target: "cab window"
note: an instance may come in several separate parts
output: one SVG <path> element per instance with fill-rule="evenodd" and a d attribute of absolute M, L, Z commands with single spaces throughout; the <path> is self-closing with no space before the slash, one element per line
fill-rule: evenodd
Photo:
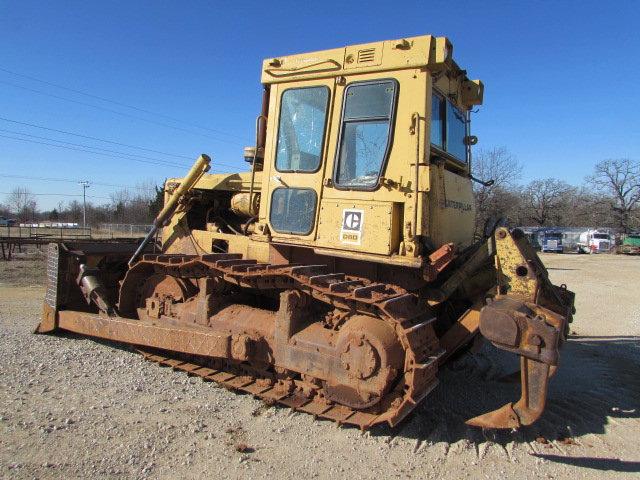
<path fill-rule="evenodd" d="M 276 232 L 281 233 L 303 235 L 307 235 L 311 232 L 313 228 L 316 209 L 317 195 L 314 190 L 303 188 L 278 188 L 273 191 L 272 195 L 270 213 L 270 221 L 271 225 Z"/>
<path fill-rule="evenodd" d="M 466 113 L 454 106 L 452 102 L 437 93 L 432 93 L 431 122 L 431 134 L 430 139 L 432 146 L 447 153 L 460 162 L 466 162 L 467 145 L 465 143 L 465 138 L 467 135 L 468 122 Z"/>
<path fill-rule="evenodd" d="M 385 80 L 381 81 L 353 83 L 346 88 L 334 180 L 337 188 L 356 190 L 372 190 L 376 188 L 390 150 L 390 143 L 398 86 L 394 80 Z"/>
<path fill-rule="evenodd" d="M 283 92 L 281 99 L 280 116 L 275 165 L 277 170 L 281 172 L 314 172 L 318 170 L 321 164 L 323 141 L 326 123 L 329 94 L 329 89 L 324 86 L 290 89 Z"/>

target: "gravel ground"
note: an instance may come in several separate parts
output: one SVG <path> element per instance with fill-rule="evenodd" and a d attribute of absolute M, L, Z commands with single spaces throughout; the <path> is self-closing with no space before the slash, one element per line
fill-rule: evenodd
<path fill-rule="evenodd" d="M 265 404 L 251 396 L 234 393 L 145 361 L 130 350 L 70 335 L 48 336 L 30 334 L 39 318 L 43 291 L 38 261 L 0 263 L 0 478 L 303 478 L 470 477 L 479 478 L 606 478 L 638 476 L 640 457 L 637 446 L 640 439 L 640 336 L 639 300 L 640 258 L 606 255 L 544 255 L 553 280 L 576 290 L 578 313 L 572 327 L 572 337 L 562 352 L 562 366 L 550 386 L 548 410 L 537 425 L 519 432 L 482 432 L 465 426 L 462 420 L 518 397 L 518 385 L 497 380 L 510 360 L 487 346 L 474 355 L 466 355 L 440 373 L 441 384 L 416 412 L 397 429 L 378 428 L 366 433 Z"/>

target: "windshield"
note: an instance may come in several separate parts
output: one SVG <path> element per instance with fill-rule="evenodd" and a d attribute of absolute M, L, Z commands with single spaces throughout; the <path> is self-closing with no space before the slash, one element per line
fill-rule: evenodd
<path fill-rule="evenodd" d="M 607 239 L 608 241 L 609 237 L 608 234 L 594 234 L 593 237 L 595 239 Z"/>
<path fill-rule="evenodd" d="M 560 239 L 562 238 L 562 234 L 560 233 L 546 233 L 545 236 L 547 238 L 556 239 Z"/>

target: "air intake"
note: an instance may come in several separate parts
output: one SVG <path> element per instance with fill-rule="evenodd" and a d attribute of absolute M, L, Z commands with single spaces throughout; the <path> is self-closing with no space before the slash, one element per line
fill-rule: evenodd
<path fill-rule="evenodd" d="M 363 49 L 358 51 L 357 60 L 358 63 L 366 63 L 373 62 L 375 58 L 375 48 L 370 48 L 368 49 Z"/>

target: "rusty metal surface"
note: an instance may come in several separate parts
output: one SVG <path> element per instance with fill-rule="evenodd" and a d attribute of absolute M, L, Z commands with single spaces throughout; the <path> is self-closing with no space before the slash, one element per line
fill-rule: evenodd
<path fill-rule="evenodd" d="M 195 355 L 211 360 L 224 359 L 228 371 L 241 370 L 244 384 L 229 384 L 233 380 L 222 375 L 215 378 L 234 388 L 246 389 L 257 384 L 273 384 L 269 394 L 253 393 L 316 415 L 365 428 L 377 423 L 398 424 L 437 384 L 436 373 L 440 356 L 444 354 L 432 327 L 433 315 L 417 297 L 394 285 L 374 283 L 362 278 L 327 272 L 324 265 L 297 266 L 260 264 L 233 254 L 194 256 L 147 254 L 129 271 L 122 282 L 119 310 L 138 320 L 67 311 L 58 312 L 58 327 L 83 334 L 138 345 Z M 214 288 L 205 286 L 205 278 L 209 282 L 222 282 L 260 291 L 281 290 L 280 310 L 275 312 L 211 299 Z M 309 321 L 318 304 L 329 308 L 330 322 Z M 185 300 L 188 283 L 199 286 L 195 295 Z M 277 372 L 297 372 L 301 378 L 288 374 L 268 375 L 269 370 Z M 162 298 L 166 303 L 161 307 L 157 304 Z"/>
<path fill-rule="evenodd" d="M 559 344 L 561 333 L 564 327 L 564 319 L 555 313 L 533 304 L 527 303 L 508 297 L 502 297 L 490 302 L 482 310 L 480 317 L 480 330 L 484 337 L 500 348 L 536 360 L 552 365 L 557 365 L 559 356 Z"/>
<path fill-rule="evenodd" d="M 440 339 L 440 344 L 446 353 L 441 359 L 441 363 L 444 362 L 463 345 L 471 341 L 479 330 L 480 320 L 480 307 L 476 305 L 465 312 L 456 323 L 453 324 Z"/>
<path fill-rule="evenodd" d="M 183 255 L 147 254 L 128 270 L 121 283 L 117 317 L 59 309 L 58 300 L 46 305 L 39 333 L 61 328 L 86 335 L 162 350 L 162 354 L 146 352 L 149 359 L 323 418 L 364 428 L 384 422 L 394 427 L 437 386 L 437 366 L 480 332 L 496 346 L 521 356 L 522 398 L 467 422 L 471 425 L 486 428 L 515 428 L 533 423 L 544 410 L 548 380 L 557 365 L 558 351 L 573 309 L 573 293 L 548 281 L 545 270 L 537 267 L 536 258 L 525 263 L 526 250 L 509 234 L 501 238 L 499 229 L 495 242 L 505 241 L 495 258 L 501 282 L 484 307 L 481 298 L 460 315 L 439 341 L 434 330 L 435 313 L 424 300 L 398 286 L 329 270 L 325 265 L 283 265 L 263 263 L 234 254 Z M 54 256 L 50 259 L 56 275 L 50 284 L 59 287 L 66 262 Z M 259 297 L 266 301 L 275 294 L 281 298 L 275 311 L 262 305 L 250 306 Z M 452 249 L 441 250 L 433 262 L 441 268 L 452 260 Z M 186 362 L 179 354 L 195 356 Z M 527 272 L 518 267 L 529 265 Z"/>
<path fill-rule="evenodd" d="M 493 411 L 473 418 L 465 422 L 469 425 L 484 428 L 518 428 L 532 424 L 541 416 L 545 407 L 551 367 L 547 364 L 526 358 L 521 356 L 521 398 L 515 403 L 508 403 Z"/>
<path fill-rule="evenodd" d="M 80 265 L 85 265 L 84 269 L 93 269 L 101 264 L 100 279 L 109 286 L 108 292 L 103 292 L 111 300 L 116 300 L 117 278 L 123 274 L 126 267 L 126 260 L 136 248 L 136 243 L 129 241 L 79 241 L 76 242 L 49 243 L 47 259 L 47 284 L 45 296 L 45 304 L 54 309 L 71 309 L 83 311 L 92 311 L 87 307 L 86 295 L 91 296 L 89 292 L 84 292 L 78 285 L 78 281 L 83 279 L 80 275 Z M 113 270 L 113 267 L 120 265 L 120 270 Z"/>
<path fill-rule="evenodd" d="M 423 275 L 425 281 L 430 282 L 434 281 L 438 276 L 450 263 L 455 257 L 455 246 L 452 242 L 444 245 L 428 256 L 428 263 L 425 264 Z"/>
<path fill-rule="evenodd" d="M 228 355 L 229 335 L 206 328 L 179 324 L 158 324 L 148 321 L 127 319 L 120 317 L 108 317 L 96 314 L 72 311 L 60 311 L 58 315 L 57 326 L 61 329 L 93 337 L 111 340 L 136 345 L 143 345 L 155 348 L 169 349 L 178 352 L 204 356 L 221 357 Z"/>
<path fill-rule="evenodd" d="M 294 380 L 289 384 L 244 374 L 237 372 L 231 373 L 223 368 L 206 366 L 189 361 L 173 358 L 165 353 L 160 353 L 142 349 L 138 349 L 145 359 L 176 370 L 185 372 L 191 376 L 198 376 L 204 381 L 213 381 L 231 389 L 248 393 L 271 402 L 276 402 L 293 410 L 307 413 L 315 417 L 332 421 L 341 424 L 354 425 L 364 429 L 376 424 L 383 420 L 382 415 L 378 412 L 357 410 L 328 400 L 318 395 L 310 396 L 301 393 L 315 387 L 301 380 Z"/>
<path fill-rule="evenodd" d="M 468 420 L 469 425 L 485 428 L 516 428 L 534 423 L 544 411 L 549 378 L 555 371 L 559 358 L 559 349 L 566 335 L 574 310 L 573 304 L 575 295 L 564 287 L 557 287 L 549 281 L 547 272 L 539 258 L 520 231 L 509 232 L 506 228 L 498 228 L 495 233 L 496 253 L 496 265 L 498 269 L 498 293 L 493 299 L 489 299 L 480 314 L 480 332 L 497 347 L 520 355 L 521 368 L 521 398 L 515 403 L 509 403 L 498 409 Z"/>

